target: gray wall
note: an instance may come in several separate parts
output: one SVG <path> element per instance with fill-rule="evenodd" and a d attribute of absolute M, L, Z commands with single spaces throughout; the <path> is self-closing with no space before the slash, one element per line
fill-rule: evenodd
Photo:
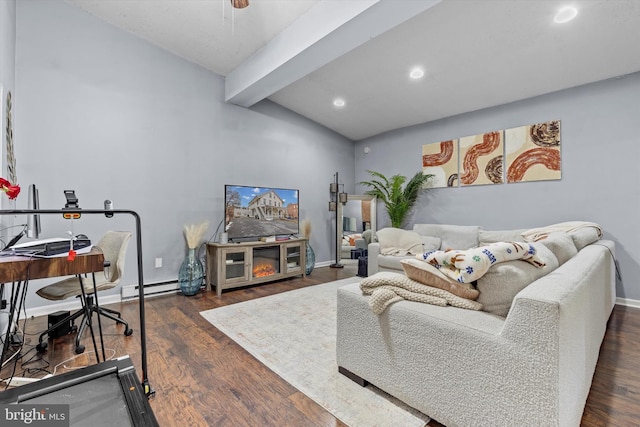
<path fill-rule="evenodd" d="M 6 95 L 9 90 L 13 92 L 15 85 L 15 43 L 16 7 L 15 0 L 8 0 L 4 1 L 0 1 L 0 86 L 2 86 L 2 94 L 0 101 L 0 141 L 0 176 L 7 177 L 6 154 L 6 145 L 5 130 L 7 114 L 6 105 Z M 5 236 L 12 235 L 13 230 L 7 228 L 13 224 L 13 219 L 7 215 L 0 217 L 0 237 L 6 242 Z M 8 309 L 0 312 L 0 334 L 6 331 L 8 320 Z M 5 209 L 11 209 L 13 203 L 9 201 L 5 196 L 0 195 L 0 208 Z M 4 339 L 4 335 L 0 335 L 0 341 Z"/>
<path fill-rule="evenodd" d="M 0 116 L 0 134 L 1 138 L 0 147 L 0 176 L 7 178 L 6 149 L 6 142 L 5 131 L 7 115 L 6 100 L 8 91 L 14 92 L 15 84 L 15 51 L 16 29 L 16 5 L 15 0 L 0 1 L 0 84 L 2 94 L 0 102 L 0 110 L 2 113 Z M 7 209 L 11 207 L 5 196 L 0 199 L 0 207 Z M 4 225 L 9 223 L 9 219 L 3 216 L 0 220 L 0 224 Z M 0 233 L 2 237 L 5 233 Z"/>
<path fill-rule="evenodd" d="M 145 283 L 175 280 L 179 266 L 186 253 L 183 225 L 209 220 L 211 235 L 223 217 L 223 184 L 258 185 L 300 189 L 300 218 L 311 218 L 314 229 L 311 241 L 319 264 L 333 259 L 332 217 L 327 208 L 329 197 L 328 186 L 336 170 L 348 182 L 353 183 L 353 142 L 266 100 L 250 110 L 224 103 L 224 81 L 222 77 L 164 51 L 58 0 L 30 0 L 17 3 L 16 151 L 21 184 L 35 183 L 39 186 L 41 207 L 56 209 L 64 207 L 63 189 L 75 189 L 82 209 L 102 208 L 104 199 L 112 199 L 116 208 L 136 210 L 141 216 Z M 130 217 L 103 218 L 87 216 L 78 221 L 66 221 L 56 216 L 43 218 L 45 237 L 62 235 L 72 227 L 75 234 L 82 232 L 96 241 L 108 229 L 135 229 Z M 137 284 L 134 245 L 130 245 L 123 285 Z M 27 308 L 48 304 L 30 292 Z M 163 257 L 164 268 L 154 269 L 155 257 Z M 17 204 L 26 207 L 26 194 Z"/>
<path fill-rule="evenodd" d="M 637 244 L 640 240 L 638 170 L 640 155 L 640 141 L 638 129 L 640 89 L 640 72 L 623 77 L 575 88 L 510 104 L 419 125 L 360 141 L 356 145 L 356 181 L 368 180 L 367 168 L 387 174 L 413 174 L 421 169 L 421 148 L 423 144 L 556 119 L 561 120 L 562 156 L 562 179 L 558 181 L 537 182 L 456 188 L 433 189 L 422 195 L 410 223 L 476 224 L 492 229 L 528 228 L 573 220 L 595 221 L 604 228 L 606 237 L 615 241 L 623 279 L 617 288 L 618 297 L 640 300 L 640 255 Z M 383 207 L 379 206 L 379 229 L 390 224 Z M 370 154 L 364 154 L 364 147 L 370 147 Z"/>
<path fill-rule="evenodd" d="M 16 9 L 14 1 L 0 1 L 0 78 L 5 87 L 15 79 L 14 128 L 20 185 L 39 184 L 43 208 L 58 208 L 64 206 L 63 189 L 75 188 L 83 208 L 99 208 L 106 197 L 113 200 L 116 207 L 136 210 L 142 215 L 145 283 L 173 280 L 185 252 L 182 225 L 209 219 L 211 234 L 221 219 L 224 183 L 300 188 L 301 216 L 313 219 L 312 243 L 319 263 L 333 259 L 333 216 L 327 210 L 328 184 L 337 170 L 348 192 L 354 192 L 354 182 L 368 179 L 365 169 L 409 175 L 421 169 L 420 157 L 422 144 L 554 119 L 562 120 L 563 179 L 557 181 L 433 190 L 422 196 L 411 222 L 478 224 L 488 228 L 524 228 L 577 219 L 599 222 L 616 244 L 624 282 L 618 286 L 618 297 L 640 299 L 640 285 L 634 280 L 640 272 L 640 257 L 635 249 L 640 231 L 635 219 L 640 199 L 635 177 L 640 148 L 635 125 L 639 116 L 640 74 L 633 75 L 387 133 L 355 144 L 282 108 L 266 101 L 249 110 L 223 103 L 223 78 L 152 46 L 58 0 L 18 1 L 16 26 L 12 16 Z M 106 229 L 133 229 L 131 219 L 87 217 L 73 224 L 73 231 L 86 233 L 96 240 Z M 71 228 L 71 224 L 57 218 L 44 219 L 45 234 L 56 236 Z M 130 247 L 124 285 L 136 283 L 134 246 Z M 17 63 L 13 58 L 12 26 L 17 28 Z M 379 229 L 390 223 L 379 205 Z M 47 303 L 29 295 L 28 308 Z M 156 256 L 164 259 L 163 269 L 153 268 Z M 20 196 L 17 207 L 26 207 L 26 196 Z M 365 146 L 372 148 L 369 154 L 362 153 Z"/>

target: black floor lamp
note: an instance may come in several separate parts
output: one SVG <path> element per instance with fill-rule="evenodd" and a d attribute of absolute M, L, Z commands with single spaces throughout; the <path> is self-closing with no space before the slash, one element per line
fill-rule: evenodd
<path fill-rule="evenodd" d="M 334 182 L 330 183 L 330 192 L 329 211 L 335 212 L 336 221 L 335 246 L 335 262 L 329 266 L 332 268 L 341 268 L 345 267 L 339 262 L 339 252 L 340 240 L 338 237 L 338 227 L 339 223 L 338 218 L 338 211 L 337 207 L 339 202 L 344 206 L 347 202 L 348 195 L 344 190 L 343 184 L 339 184 L 338 177 L 338 171 L 334 175 Z"/>

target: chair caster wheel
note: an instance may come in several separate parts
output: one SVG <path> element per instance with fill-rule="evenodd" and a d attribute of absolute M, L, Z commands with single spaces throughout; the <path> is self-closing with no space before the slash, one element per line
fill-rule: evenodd
<path fill-rule="evenodd" d="M 45 352 L 48 346 L 48 343 L 46 342 L 40 342 L 36 347 L 37 352 L 40 353 Z"/>
<path fill-rule="evenodd" d="M 76 354 L 80 354 L 84 352 L 85 350 L 85 346 L 83 345 L 78 345 L 75 349 Z"/>
<path fill-rule="evenodd" d="M 124 333 L 125 336 L 131 336 L 133 333 L 133 329 L 129 328 L 125 330 Z"/>
<path fill-rule="evenodd" d="M 74 333 L 76 333 L 78 329 L 77 325 L 73 325 L 71 328 L 70 333 L 76 334 Z"/>

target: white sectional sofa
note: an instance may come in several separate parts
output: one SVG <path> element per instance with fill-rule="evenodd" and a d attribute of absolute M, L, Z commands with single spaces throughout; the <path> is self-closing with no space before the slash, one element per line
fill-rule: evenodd
<path fill-rule="evenodd" d="M 609 317 L 615 302 L 615 284 L 614 245 L 612 241 L 602 240 L 573 236 L 573 253 L 566 246 L 557 255 L 558 267 L 526 286 L 515 295 L 506 316 L 449 306 L 445 307 L 406 300 L 393 303 L 380 315 L 373 314 L 368 297 L 363 295 L 358 281 L 338 289 L 337 337 L 337 361 L 341 372 L 357 380 L 369 382 L 448 427 L 465 426 L 579 426 Z M 483 239 L 499 239 L 520 234 L 520 230 L 480 233 L 480 227 L 441 226 L 423 224 L 413 228 L 425 233 L 438 234 L 444 249 L 460 243 L 460 238 L 476 245 Z M 377 255 L 372 243 L 369 247 L 369 266 Z"/>
<path fill-rule="evenodd" d="M 523 241 L 521 234 L 525 229 L 507 230 L 486 230 L 479 226 L 467 226 L 440 224 L 415 224 L 412 230 L 424 238 L 424 245 L 422 250 L 437 249 L 466 249 L 476 247 L 483 243 L 490 243 L 502 241 Z M 372 275 L 380 271 L 402 271 L 400 260 L 413 257 L 414 255 L 399 256 L 395 255 L 385 255 L 381 253 L 381 243 L 373 240 L 368 246 L 368 274 Z M 379 235 L 384 231 L 380 230 Z M 439 245 L 434 248 L 434 244 Z"/>

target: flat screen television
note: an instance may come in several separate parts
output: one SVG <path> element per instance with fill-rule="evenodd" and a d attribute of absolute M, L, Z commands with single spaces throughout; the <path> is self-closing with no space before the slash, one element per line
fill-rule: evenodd
<path fill-rule="evenodd" d="M 299 233 L 299 218 L 298 214 L 299 200 L 299 191 L 295 189 L 235 185 L 225 185 L 225 230 L 230 241 L 244 241 L 269 236 L 281 237 L 294 235 Z"/>

